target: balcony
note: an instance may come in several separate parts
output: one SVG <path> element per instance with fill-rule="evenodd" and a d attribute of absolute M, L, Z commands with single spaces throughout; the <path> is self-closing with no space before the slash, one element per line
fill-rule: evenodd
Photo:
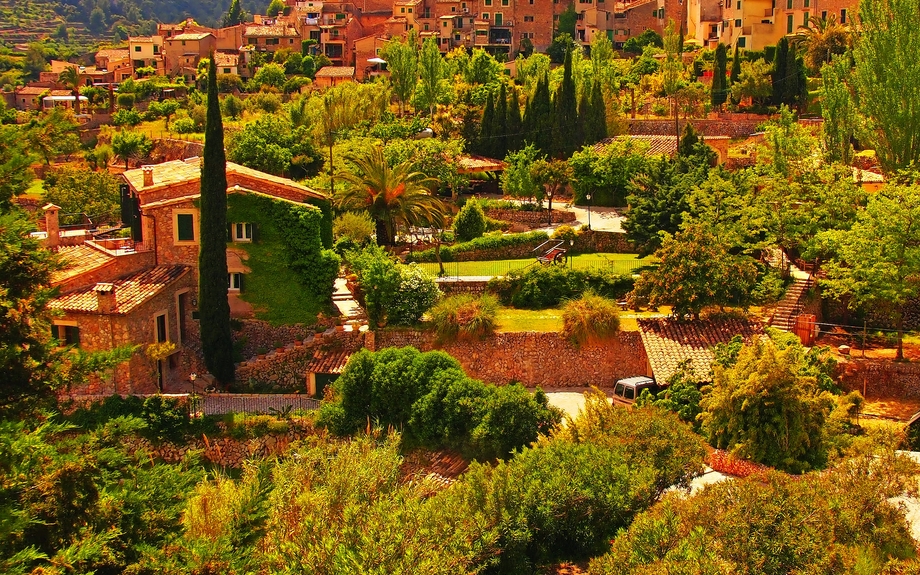
<path fill-rule="evenodd" d="M 493 27 L 489 32 L 488 39 L 489 37 L 489 44 L 496 45 L 502 45 L 507 46 L 511 44 L 512 39 L 510 30 L 506 28 L 497 28 Z"/>

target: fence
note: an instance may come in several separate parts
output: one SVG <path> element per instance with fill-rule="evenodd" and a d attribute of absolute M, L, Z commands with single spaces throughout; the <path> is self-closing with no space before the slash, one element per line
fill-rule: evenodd
<path fill-rule="evenodd" d="M 441 277 L 488 277 L 503 276 L 514 270 L 522 270 L 537 265 L 542 265 L 533 260 L 503 260 L 495 261 L 446 262 L 443 264 L 445 274 Z M 587 271 L 594 271 L 611 270 L 616 273 L 625 274 L 632 274 L 641 268 L 649 265 L 649 261 L 640 259 L 624 260 L 591 259 L 573 258 L 564 265 L 572 269 Z M 421 263 L 417 265 L 436 276 L 440 271 L 437 263 Z"/>
<path fill-rule="evenodd" d="M 263 414 L 269 414 L 273 412 L 304 410 L 314 410 L 319 408 L 320 401 L 305 395 L 293 394 L 210 394 L 199 397 L 197 410 L 204 415 L 220 415 L 228 413 Z"/>

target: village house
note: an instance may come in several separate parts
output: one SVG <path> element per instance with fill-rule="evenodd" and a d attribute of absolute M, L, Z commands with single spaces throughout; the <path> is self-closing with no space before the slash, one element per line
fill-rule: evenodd
<path fill-rule="evenodd" d="M 102 239 L 85 229 L 62 230 L 59 224 L 59 206 L 45 205 L 45 231 L 41 233 L 47 247 L 58 252 L 69 266 L 52 279 L 60 294 L 48 306 L 56 312 L 54 334 L 64 343 L 77 345 L 86 351 L 106 350 L 125 345 L 140 345 L 132 359 L 104 378 L 96 378 L 83 393 L 150 393 L 185 382 L 190 373 L 202 371 L 198 356 L 197 296 L 199 235 L 200 159 L 191 158 L 125 171 L 122 189 L 122 220 L 131 233 L 130 237 Z M 326 199 L 322 194 L 295 182 L 227 162 L 228 194 L 256 194 L 296 203 Z M 230 222 L 228 229 L 228 297 L 233 311 L 249 309 L 238 300 L 244 275 L 249 271 L 243 255 L 231 245 L 255 240 L 254 226 L 248 222 Z"/>
<path fill-rule="evenodd" d="M 141 68 L 153 68 L 156 74 L 160 75 L 164 74 L 163 46 L 163 37 L 158 35 L 156 36 L 140 36 L 128 38 L 130 59 L 135 73 Z"/>
<path fill-rule="evenodd" d="M 206 58 L 216 49 L 216 38 L 211 32 L 188 32 L 170 37 L 165 39 L 164 53 L 165 72 L 172 76 L 181 75 L 192 81 L 196 78 L 198 64 L 202 58 Z"/>

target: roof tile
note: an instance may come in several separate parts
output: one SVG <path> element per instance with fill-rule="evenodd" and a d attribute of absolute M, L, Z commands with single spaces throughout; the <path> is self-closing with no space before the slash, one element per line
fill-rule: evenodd
<path fill-rule="evenodd" d="M 131 274 L 109 283 L 115 288 L 115 307 L 112 313 L 125 315 L 157 295 L 169 285 L 182 277 L 190 271 L 190 267 L 179 265 L 159 266 Z M 48 307 L 54 310 L 89 313 L 99 313 L 96 284 L 58 297 L 49 302 Z"/>

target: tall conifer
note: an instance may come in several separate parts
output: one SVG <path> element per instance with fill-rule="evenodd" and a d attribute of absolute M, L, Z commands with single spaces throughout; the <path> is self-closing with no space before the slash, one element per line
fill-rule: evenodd
<path fill-rule="evenodd" d="M 727 50 L 725 45 L 721 43 L 717 46 L 715 57 L 711 93 L 711 103 L 713 107 L 718 107 L 725 103 L 728 93 L 726 81 L 727 61 Z"/>
<path fill-rule="evenodd" d="M 494 117 L 495 113 L 494 104 L 494 97 L 491 93 L 487 99 L 486 105 L 480 125 L 479 143 L 478 150 L 481 155 L 488 157 L 493 157 L 495 145 L 494 136 Z"/>
<path fill-rule="evenodd" d="M 523 122 L 517 88 L 512 85 L 511 90 L 506 123 L 508 130 L 508 151 L 517 151 L 523 147 L 523 136 L 522 138 Z"/>
<path fill-rule="evenodd" d="M 788 40 L 784 37 L 780 39 L 777 46 L 774 59 L 774 67 L 772 79 L 773 94 L 772 99 L 773 104 L 778 106 L 782 104 L 785 94 L 785 85 L 787 74 L 787 68 L 789 48 Z"/>
<path fill-rule="evenodd" d="M 553 120 L 553 110 L 550 98 L 548 77 L 546 73 L 537 83 L 534 95 L 528 103 L 524 120 L 525 132 L 525 142 L 533 143 L 536 148 L 544 154 L 551 152 Z"/>
<path fill-rule="evenodd" d="M 212 52 L 209 66 L 208 99 L 200 191 L 199 305 L 200 326 L 202 350 L 207 369 L 222 384 L 231 383 L 234 379 L 233 350 L 230 323 L 230 311 L 228 299 L 228 270 L 226 256 L 227 222 L 227 189 L 226 166 L 222 121 L 218 96 L 215 59 Z"/>
<path fill-rule="evenodd" d="M 584 123 L 585 137 L 585 144 L 593 144 L 606 138 L 607 137 L 606 116 L 606 106 L 603 97 L 600 82 L 596 79 L 592 83 L 589 106 L 588 105 L 589 117 L 580 119 Z"/>
<path fill-rule="evenodd" d="M 502 82 L 495 106 L 493 136 L 495 142 L 493 148 L 493 157 L 499 159 L 503 159 L 508 151 L 508 128 L 507 119 L 508 109 L 506 85 Z"/>
<path fill-rule="evenodd" d="M 564 62 L 564 70 L 562 82 L 558 88 L 554 105 L 552 143 L 552 153 L 554 157 L 561 159 L 570 156 L 577 147 L 577 140 L 578 106 L 575 83 L 572 72 L 572 50 L 567 50 Z"/>

